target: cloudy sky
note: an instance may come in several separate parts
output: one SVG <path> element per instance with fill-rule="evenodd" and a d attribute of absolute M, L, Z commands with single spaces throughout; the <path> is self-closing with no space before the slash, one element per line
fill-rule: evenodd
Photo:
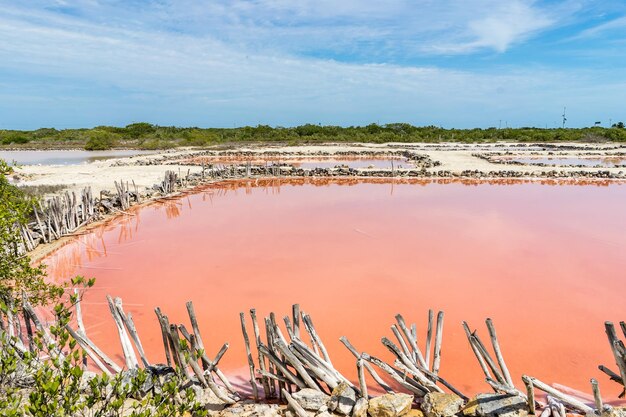
<path fill-rule="evenodd" d="M 287 126 L 309 123 L 347 125 L 397 122 L 448 127 L 530 126 L 555 127 L 566 105 L 569 126 L 575 127 L 626 119 L 626 1 L 617 0 L 191 0 L 0 0 L 0 128 L 30 129 L 42 127 L 89 127 L 97 125 L 124 125 L 138 120 L 164 125 L 226 127 L 263 124 Z"/>

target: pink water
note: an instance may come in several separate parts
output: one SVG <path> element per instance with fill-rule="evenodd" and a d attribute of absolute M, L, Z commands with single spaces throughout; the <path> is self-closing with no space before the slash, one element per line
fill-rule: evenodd
<path fill-rule="evenodd" d="M 120 296 L 133 315 L 150 361 L 164 362 L 160 331 L 152 309 L 159 305 L 173 322 L 187 322 L 185 302 L 193 299 L 208 352 L 213 355 L 226 340 L 232 344 L 222 363 L 223 368 L 242 383 L 248 374 L 237 313 L 256 307 L 261 317 L 274 310 L 280 319 L 295 301 L 311 314 L 335 364 L 350 378 L 356 377 L 354 360 L 337 339 L 344 334 L 359 349 L 393 362 L 379 341 L 382 336 L 393 337 L 389 328 L 398 312 L 416 324 L 423 345 L 428 308 L 445 310 L 441 375 L 467 393 L 489 390 L 462 331 L 461 320 L 466 320 L 488 342 L 484 318 L 494 319 L 510 371 L 520 387 L 522 373 L 589 392 L 589 378 L 598 377 L 606 397 L 616 396 L 619 389 L 597 370 L 599 363 L 614 368 L 602 322 L 626 320 L 624 269 L 626 265 L 626 185 L 603 183 L 596 185 L 567 185 L 551 183 L 475 183 L 414 181 L 409 183 L 300 181 L 263 181 L 213 186 L 195 194 L 135 210 L 135 216 L 123 217 L 75 240 L 47 259 L 51 275 L 59 279 L 78 274 L 97 277 L 96 287 L 87 294 L 83 307 L 89 336 L 122 363 L 116 332 L 105 302 L 105 294 Z"/>
<path fill-rule="evenodd" d="M 400 157 L 360 157 L 348 156 L 326 157 L 321 156 L 313 157 L 278 157 L 274 156 L 258 157 L 251 157 L 247 158 L 239 156 L 235 157 L 202 157 L 190 158 L 195 163 L 200 163 L 221 165 L 244 164 L 247 162 L 257 165 L 268 165 L 280 163 L 292 165 L 298 168 L 308 169 L 317 168 L 334 168 L 338 166 L 353 168 L 373 168 L 392 169 L 392 163 L 395 168 L 403 167 L 408 168 L 414 167 L 406 158 Z"/>

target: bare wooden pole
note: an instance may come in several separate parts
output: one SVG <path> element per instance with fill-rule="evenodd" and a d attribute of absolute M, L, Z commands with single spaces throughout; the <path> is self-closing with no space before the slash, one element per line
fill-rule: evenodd
<path fill-rule="evenodd" d="M 592 387 L 592 390 L 594 398 L 595 405 L 597 412 L 597 414 L 601 414 L 603 411 L 604 406 L 603 403 L 601 396 L 599 387 L 597 379 L 591 378 L 590 382 Z"/>
<path fill-rule="evenodd" d="M 618 367 L 623 383 L 626 383 L 626 359 L 621 353 L 619 349 L 619 345 L 620 341 L 617 337 L 613 323 L 607 321 L 605 324 L 605 329 L 608 339 L 616 364 Z"/>
<path fill-rule="evenodd" d="M 300 338 L 300 305 L 298 304 L 293 304 L 292 308 L 293 328 L 293 333 L 296 338 Z"/>
<path fill-rule="evenodd" d="M 261 342 L 261 338 L 255 309 L 251 309 L 250 313 L 253 325 L 253 329 L 258 356 L 259 367 L 261 371 L 263 389 L 264 393 L 266 399 L 271 397 L 273 391 L 270 387 L 270 382 L 265 374 L 267 369 L 266 368 L 265 359 L 262 353 L 258 349 Z M 274 384 L 272 381 L 271 383 L 272 387 Z"/>
<path fill-rule="evenodd" d="M 319 347 L 325 360 L 330 364 L 332 364 L 328 352 L 321 339 L 317 333 L 312 320 L 310 316 L 303 312 L 302 315 L 303 322 L 305 326 L 306 330 L 307 330 L 311 337 Z"/>
<path fill-rule="evenodd" d="M 256 384 L 255 371 L 255 367 L 251 352 L 249 339 L 245 323 L 245 316 L 242 311 L 240 314 L 240 319 L 243 336 L 245 344 L 247 358 L 249 366 L 250 372 L 250 384 L 251 384 L 255 401 L 259 401 L 258 389 Z"/>
<path fill-rule="evenodd" d="M 441 349 L 443 332 L 444 316 L 444 312 L 440 311 L 437 316 L 436 329 L 435 340 L 434 355 L 432 371 L 436 376 L 439 371 L 441 359 Z"/>
<path fill-rule="evenodd" d="M 514 387 L 512 379 L 503 357 L 497 337 L 496 329 L 491 319 L 487 317 L 486 323 L 491 340 L 496 357 L 498 363 L 503 375 L 506 382 L 510 387 Z"/>
<path fill-rule="evenodd" d="M 172 359 L 170 354 L 169 339 L 168 335 L 169 331 L 169 323 L 166 317 L 162 313 L 159 307 L 154 310 L 157 317 L 161 328 L 162 338 L 168 367 L 172 365 Z"/>
<path fill-rule="evenodd" d="M 431 344 L 433 327 L 434 315 L 434 311 L 431 309 L 429 309 L 428 314 L 428 320 L 427 331 L 425 351 L 425 356 L 426 368 L 431 369 L 430 365 L 431 353 Z"/>
<path fill-rule="evenodd" d="M 368 399 L 369 398 L 368 393 L 367 386 L 365 378 L 364 369 L 364 361 L 361 357 L 357 361 L 357 370 L 359 382 L 359 385 L 362 398 Z"/>
<path fill-rule="evenodd" d="M 398 324 L 404 335 L 408 341 L 412 348 L 413 352 L 414 361 L 419 363 L 421 367 L 426 367 L 426 363 L 424 359 L 423 355 L 417 344 L 417 340 L 412 337 L 410 332 L 406 325 L 406 322 L 401 314 L 397 314 L 395 317 Z"/>
<path fill-rule="evenodd" d="M 196 338 L 198 344 L 201 349 L 204 349 L 204 344 L 201 336 L 197 319 L 192 301 L 187 301 L 186 306 L 194 334 Z"/>
<path fill-rule="evenodd" d="M 292 396 L 283 388 L 282 393 L 289 405 L 294 411 L 297 416 L 300 417 L 309 417 L 309 414 L 302 408 L 298 402 L 294 400 Z"/>
<path fill-rule="evenodd" d="M 536 411 L 536 407 L 534 390 L 534 386 L 532 382 L 528 377 L 524 376 L 522 379 L 526 387 L 527 397 L 529 410 L 529 414 L 534 415 L 535 415 Z"/>

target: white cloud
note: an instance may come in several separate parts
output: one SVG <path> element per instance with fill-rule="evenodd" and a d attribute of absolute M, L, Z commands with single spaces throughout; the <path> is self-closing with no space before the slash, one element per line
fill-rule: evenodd
<path fill-rule="evenodd" d="M 300 55 L 284 43 L 291 34 L 302 40 L 319 34 L 306 45 L 314 45 L 340 35 L 349 37 L 347 41 L 384 37 L 395 44 L 395 32 L 376 24 L 370 34 L 364 26 L 374 13 L 378 19 L 392 21 L 408 7 L 406 1 L 393 1 L 388 8 L 374 2 L 347 1 L 333 11 L 329 1 L 292 3 L 282 0 L 236 1 L 231 7 L 215 1 L 201 4 L 216 15 L 211 20 L 190 2 L 175 11 L 167 2 L 144 12 L 127 1 L 125 13 L 110 9 L 111 3 L 83 0 L 79 12 L 58 13 L 39 8 L 5 6 L 0 13 L 0 70 L 14 74 L 15 84 L 0 80 L 0 123 L 24 123 L 47 116 L 53 125 L 63 120 L 78 120 L 77 124 L 147 120 L 167 124 L 231 125 L 264 123 L 289 125 L 310 122 L 349 124 L 355 123 L 405 121 L 421 124 L 471 125 L 495 124 L 495 120 L 508 118 L 510 124 L 541 124 L 552 117 L 547 113 L 575 100 L 575 92 L 594 84 L 594 75 L 580 75 L 544 69 L 473 72 L 425 66 L 351 63 Z M 416 44 L 416 51 L 428 44 L 457 45 L 460 53 L 483 48 L 502 50 L 549 23 L 528 3 L 513 1 L 514 8 L 495 7 L 495 0 L 454 1 L 446 4 L 422 0 L 419 5 L 438 16 L 454 15 L 455 19 L 429 19 L 413 10 L 411 30 L 432 41 Z M 313 24 L 311 29 L 301 23 L 313 16 L 327 22 L 354 14 L 363 18 L 356 23 L 331 25 Z M 603 94 L 605 106 L 613 104 L 611 97 L 625 89 L 621 78 L 596 89 Z M 206 20 L 228 22 L 208 28 L 200 27 Z M 520 20 L 506 20 L 511 9 Z M 482 6 L 478 14 L 465 3 Z M 279 39 L 266 44 L 272 33 Z M 460 7 L 448 11 L 450 3 Z M 440 35 L 449 26 L 450 34 Z M 192 27 L 181 30 L 188 21 Z M 261 41 L 247 39 L 256 35 Z M 408 42 L 403 36 L 397 42 Z"/>

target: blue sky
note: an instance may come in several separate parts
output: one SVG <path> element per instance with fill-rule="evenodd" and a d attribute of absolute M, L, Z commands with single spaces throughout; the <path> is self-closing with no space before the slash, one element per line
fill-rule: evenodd
<path fill-rule="evenodd" d="M 20 129 L 86 127 L 146 121 L 163 125 L 227 127 L 262 124 L 289 126 L 307 123 L 350 125 L 397 122 L 448 127 L 530 126 L 553 127 L 560 123 L 563 106 L 567 106 L 568 126 L 575 127 L 626 120 L 626 2 L 622 0 L 384 0 L 212 0 L 0 0 L 0 128 Z"/>

